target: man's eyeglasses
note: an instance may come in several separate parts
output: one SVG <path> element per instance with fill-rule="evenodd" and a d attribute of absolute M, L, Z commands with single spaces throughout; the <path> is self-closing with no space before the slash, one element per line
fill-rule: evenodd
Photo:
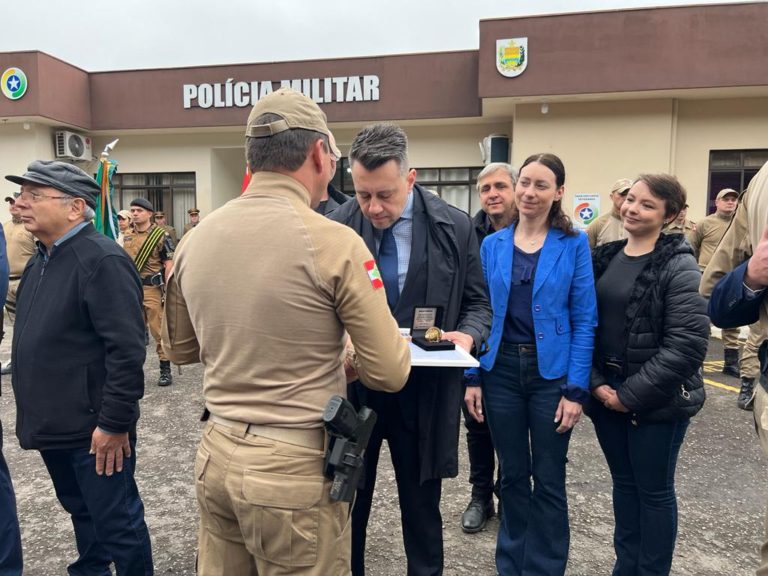
<path fill-rule="evenodd" d="M 38 202 L 44 198 L 57 199 L 71 199 L 74 197 L 65 195 L 63 196 L 58 196 L 48 195 L 27 190 L 28 191 L 17 192 L 13 194 L 14 199 L 18 200 L 20 199 L 26 202 Z"/>

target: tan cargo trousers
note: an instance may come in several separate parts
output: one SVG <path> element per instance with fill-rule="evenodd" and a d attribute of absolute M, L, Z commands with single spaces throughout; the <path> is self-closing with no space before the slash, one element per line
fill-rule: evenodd
<path fill-rule="evenodd" d="M 162 291 L 160 287 L 150 286 L 143 286 L 144 298 L 143 306 L 144 304 L 145 322 L 156 344 L 156 351 L 160 361 L 164 361 L 168 360 L 167 356 L 164 351 L 161 344 L 161 330 L 163 310 Z"/>
<path fill-rule="evenodd" d="M 755 387 L 754 416 L 758 435 L 763 453 L 768 459 L 768 393 L 760 383 L 756 383 Z M 759 567 L 756 572 L 756 576 L 768 576 L 768 510 L 767 508 L 765 522 L 765 533 L 761 550 L 761 557 Z"/>
<path fill-rule="evenodd" d="M 749 326 L 749 334 L 740 356 L 739 366 L 740 376 L 743 378 L 759 378 L 760 372 L 760 364 L 758 356 L 759 349 L 765 337 L 760 327 L 760 323 L 756 322 Z"/>
<path fill-rule="evenodd" d="M 308 448 L 249 434 L 245 424 L 228 426 L 208 421 L 195 460 L 196 491 L 200 512 L 198 576 L 346 576 L 350 575 L 351 533 L 349 504 L 330 501 L 329 494 L 331 482 L 323 476 L 324 450 Z"/>

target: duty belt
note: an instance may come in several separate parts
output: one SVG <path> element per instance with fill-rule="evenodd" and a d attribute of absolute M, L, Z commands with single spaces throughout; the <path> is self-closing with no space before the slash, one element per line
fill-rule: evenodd
<path fill-rule="evenodd" d="M 208 419 L 217 424 L 231 428 L 235 428 L 244 429 L 246 434 L 265 438 L 317 450 L 323 450 L 325 443 L 325 432 L 323 428 L 311 429 L 299 429 L 250 424 L 221 417 L 211 413 Z"/>
<path fill-rule="evenodd" d="M 142 285 L 147 286 L 154 286 L 161 287 L 164 283 L 162 272 L 158 272 L 152 275 L 141 278 Z"/>

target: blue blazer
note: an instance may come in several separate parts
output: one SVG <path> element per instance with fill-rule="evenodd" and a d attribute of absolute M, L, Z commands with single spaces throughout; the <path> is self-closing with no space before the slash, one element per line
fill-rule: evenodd
<path fill-rule="evenodd" d="M 587 236 L 581 231 L 570 237 L 558 229 L 552 228 L 545 239 L 535 273 L 532 297 L 532 312 L 540 375 L 546 379 L 558 379 L 567 375 L 566 387 L 588 390 L 593 351 L 594 334 L 597 323 L 597 310 L 591 256 Z M 481 260 L 493 310 L 493 318 L 487 353 L 480 357 L 481 370 L 489 371 L 493 368 L 502 337 L 509 298 L 514 250 L 514 224 L 487 237 L 481 246 Z"/>

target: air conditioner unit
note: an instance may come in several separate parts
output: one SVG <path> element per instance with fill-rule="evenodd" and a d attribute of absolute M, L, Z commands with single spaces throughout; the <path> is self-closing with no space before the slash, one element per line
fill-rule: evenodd
<path fill-rule="evenodd" d="M 76 160 L 92 160 L 92 142 L 90 138 L 79 134 L 67 131 L 59 131 L 55 133 L 55 149 L 57 158 L 64 158 Z"/>

